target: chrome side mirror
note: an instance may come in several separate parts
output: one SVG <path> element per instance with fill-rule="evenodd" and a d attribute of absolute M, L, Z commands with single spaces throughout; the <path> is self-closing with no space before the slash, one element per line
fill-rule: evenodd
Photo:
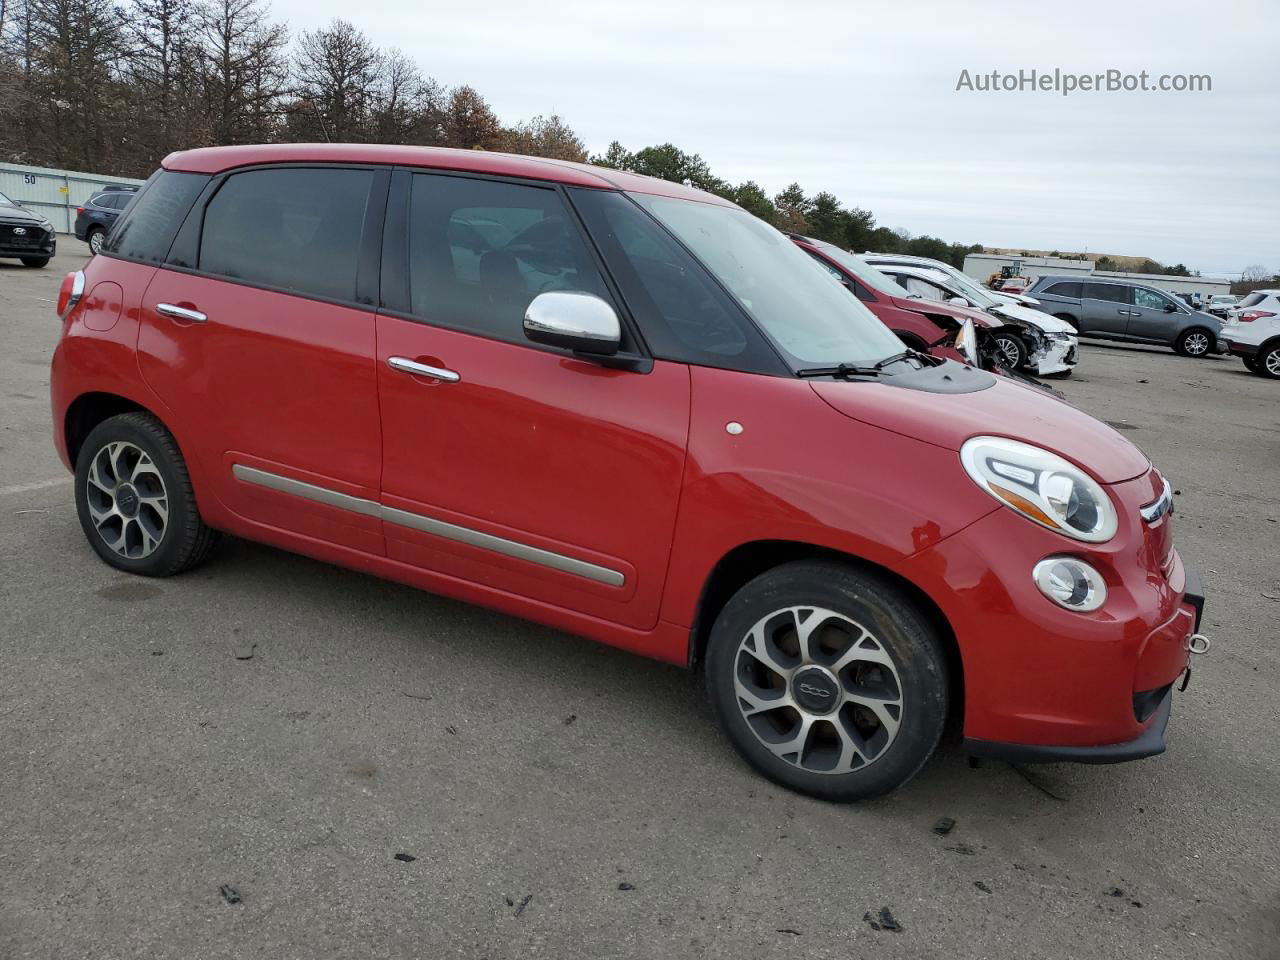
<path fill-rule="evenodd" d="M 976 330 L 972 319 L 965 319 L 955 341 L 955 347 L 965 358 L 970 365 L 978 368 L 979 364 Z"/>
<path fill-rule="evenodd" d="M 587 354 L 610 355 L 616 354 L 621 345 L 621 329 L 618 317 L 612 306 L 595 294 L 579 291 L 552 291 L 539 294 L 529 303 L 523 322 L 524 335 L 531 341 Z"/>

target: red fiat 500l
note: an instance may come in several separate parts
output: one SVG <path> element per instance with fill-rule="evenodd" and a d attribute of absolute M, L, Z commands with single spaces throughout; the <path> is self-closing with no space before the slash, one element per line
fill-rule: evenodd
<path fill-rule="evenodd" d="M 672 663 L 698 666 L 727 735 L 751 766 L 788 787 L 834 800 L 874 796 L 903 783 L 928 759 L 954 710 L 971 752 L 1027 760 L 1119 761 L 1161 752 L 1174 681 L 1185 671 L 1203 600 L 1173 545 L 1170 488 L 1137 448 L 1106 426 L 1046 394 L 959 363 L 914 354 L 789 239 L 726 201 L 670 183 L 586 166 L 477 152 L 366 146 L 291 146 L 202 149 L 167 157 L 83 272 L 68 276 L 58 303 L 64 330 L 51 367 L 56 447 L 74 476 L 77 513 L 92 548 L 112 567 L 152 577 L 176 574 L 204 560 L 221 530 L 489 606 Z"/>

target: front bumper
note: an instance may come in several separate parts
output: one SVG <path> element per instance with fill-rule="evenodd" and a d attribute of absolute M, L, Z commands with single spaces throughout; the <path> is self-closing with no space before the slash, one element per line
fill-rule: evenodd
<path fill-rule="evenodd" d="M 1112 764 L 1142 759 L 1163 753 L 1166 748 L 1164 734 L 1170 717 L 1174 685 L 1170 683 L 1163 687 L 1137 694 L 1133 698 L 1135 716 L 1141 716 L 1148 721 L 1145 729 L 1134 738 L 1121 742 L 1091 746 L 1063 746 L 1020 744 L 965 737 L 964 750 L 972 756 L 1003 760 L 1010 763 L 1044 763 L 1067 762 L 1090 764 Z M 1193 632 L 1199 632 L 1205 601 L 1201 580 L 1195 571 L 1189 568 L 1185 570 L 1186 584 L 1182 602 L 1194 610 Z"/>
<path fill-rule="evenodd" d="M 14 236 L 7 230 L 0 230 L 0 257 L 35 257 L 54 256 L 56 251 L 56 234 L 51 232 L 46 235 L 37 235 L 19 238 Z"/>
<path fill-rule="evenodd" d="M 1070 372 L 1078 362 L 1078 341 L 1075 336 L 1059 338 L 1045 338 L 1043 347 L 1029 356 L 1029 361 L 1036 373 L 1041 376 Z"/>

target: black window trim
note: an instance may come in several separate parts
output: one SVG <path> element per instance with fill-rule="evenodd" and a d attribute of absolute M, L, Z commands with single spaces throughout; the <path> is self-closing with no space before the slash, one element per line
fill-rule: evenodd
<path fill-rule="evenodd" d="M 425 326 L 564 357 L 569 356 L 646 375 L 654 368 L 654 359 L 629 307 L 564 185 L 557 181 L 428 167 L 396 166 L 388 198 L 382 250 L 382 280 L 379 313 Z M 426 174 L 496 182 L 553 191 L 558 195 L 605 285 L 621 323 L 637 348 L 635 352 L 625 351 L 609 356 L 586 355 L 529 340 L 519 341 L 491 335 L 476 328 L 442 322 L 412 313 L 409 272 L 409 203 L 413 176 Z"/>
<path fill-rule="evenodd" d="M 138 261 L 170 271 L 322 303 L 375 313 L 378 300 L 378 271 L 368 269 L 369 258 L 380 258 L 382 249 L 383 224 L 388 200 L 388 186 L 393 167 L 389 164 L 299 161 L 295 162 L 256 164 L 232 168 L 213 175 L 184 219 L 163 262 Z M 292 289 L 235 278 L 172 262 L 176 255 L 189 254 L 192 261 L 198 264 L 206 209 L 225 183 L 233 176 L 241 173 L 283 169 L 353 169 L 371 171 L 373 176 L 357 251 L 357 272 L 353 299 L 332 298 Z M 367 302 L 360 302 L 360 295 L 367 292 Z"/>

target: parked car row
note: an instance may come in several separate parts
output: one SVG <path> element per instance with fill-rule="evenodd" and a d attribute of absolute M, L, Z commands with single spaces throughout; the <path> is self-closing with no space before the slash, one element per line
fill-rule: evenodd
<path fill-rule="evenodd" d="M 501 610 L 702 672 L 716 718 L 737 750 L 758 772 L 794 790 L 837 801 L 880 795 L 910 779 L 930 757 L 953 714 L 970 753 L 1013 760 L 1109 763 L 1161 753 L 1176 683 L 1207 642 L 1199 633 L 1204 593 L 1174 547 L 1172 485 L 1128 439 L 1046 391 L 940 356 L 909 350 L 866 304 L 967 331 L 996 326 L 994 314 L 912 295 L 824 246 L 789 238 L 720 197 L 665 181 L 583 165 L 475 151 L 352 145 L 279 145 L 199 149 L 167 157 L 83 269 L 67 275 L 57 300 L 62 326 L 50 378 L 56 450 L 73 475 L 77 514 L 90 547 L 111 567 L 142 576 L 171 576 L 201 563 L 221 530 Z M 871 296 L 833 283 L 832 267 Z"/>

